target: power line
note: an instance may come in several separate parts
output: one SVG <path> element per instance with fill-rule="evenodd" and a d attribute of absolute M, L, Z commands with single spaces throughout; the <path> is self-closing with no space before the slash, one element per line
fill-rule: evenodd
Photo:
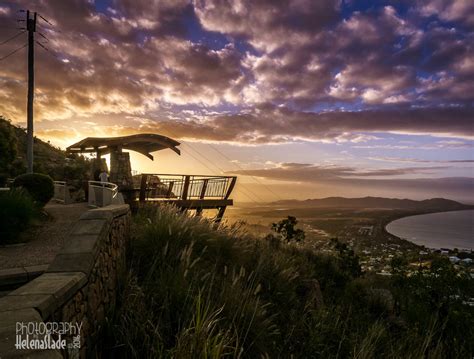
<path fill-rule="evenodd" d="M 49 38 L 47 37 L 43 34 L 39 32 L 37 33 L 42 37 L 48 42 L 49 42 Z"/>
<path fill-rule="evenodd" d="M 55 26 L 54 25 L 40 14 L 38 12 L 38 15 L 40 18 L 41 19 L 45 21 L 45 22 L 51 26 Z"/>
<path fill-rule="evenodd" d="M 264 202 L 266 202 L 265 201 L 252 191 L 248 188 L 244 187 L 243 183 L 240 189 L 243 195 L 244 195 L 254 203 L 258 205 L 259 203 L 258 203 L 250 197 L 247 193 L 250 193 L 253 197 L 257 198 L 260 202 L 260 204 Z M 213 163 L 212 163 L 204 156 L 198 151 L 192 147 L 189 143 L 184 143 L 182 144 L 186 145 L 204 159 L 210 163 L 222 173 L 226 172 L 219 166 Z M 213 170 L 209 168 L 210 167 L 205 164 L 204 164 L 207 168 L 213 171 Z M 188 152 L 188 154 L 190 154 L 191 155 L 192 154 Z M 194 156 L 191 157 L 195 158 Z M 201 162 L 202 164 L 202 161 L 198 161 Z"/>
<path fill-rule="evenodd" d="M 226 172 L 220 167 L 206 159 L 206 157 L 201 154 L 188 143 L 182 143 L 186 145 L 204 159 L 210 163 L 215 167 L 222 173 Z M 272 190 L 266 185 L 253 176 L 249 176 L 256 182 L 263 186 L 271 193 L 279 199 L 282 200 L 280 196 Z M 210 144 L 206 144 L 212 148 L 229 162 L 232 162 L 232 160 L 216 148 Z M 248 188 L 245 188 L 245 190 L 258 199 L 262 203 L 266 202 L 260 197 Z M 177 137 L 172 132 L 168 130 L 168 131 L 172 136 Z M 242 170 L 244 170 L 242 167 L 234 163 L 238 167 Z M 204 164 L 206 167 L 212 171 L 208 166 Z M 243 184 L 240 190 L 244 189 Z M 197 159 L 201 163 L 203 162 Z M 196 158 L 194 156 L 192 157 L 196 159 Z"/>
<path fill-rule="evenodd" d="M 240 188 L 241 193 L 246 197 L 252 202 L 257 205 L 261 204 L 265 202 L 259 196 L 254 193 L 249 189 L 244 187 L 243 183 Z M 213 166 L 219 171 L 222 173 L 226 172 L 221 168 L 215 164 L 211 162 L 197 150 L 192 147 L 189 143 L 183 142 L 184 143 L 182 144 L 187 146 L 198 155 L 208 162 Z M 212 169 L 205 163 L 188 151 L 187 153 L 193 158 L 199 162 L 203 165 L 209 170 L 213 173 L 216 171 Z M 174 137 L 178 137 L 178 136 L 168 129 L 167 131 L 170 135 Z M 246 193 L 250 193 L 253 197 L 259 199 L 260 203 L 257 202 L 249 195 Z"/>
<path fill-rule="evenodd" d="M 46 47 L 40 42 L 36 40 L 35 42 L 42 48 L 49 53 L 49 49 Z"/>
<path fill-rule="evenodd" d="M 199 162 L 209 170 L 212 172 L 216 172 L 211 168 L 205 163 L 198 158 L 194 156 L 191 152 L 188 151 L 187 153 L 193 158 Z M 252 202 L 258 205 L 260 204 L 257 202 L 249 196 L 246 192 L 242 191 L 245 188 L 240 188 L 240 189 L 243 195 L 249 199 Z M 183 142 L 183 145 L 187 145 L 189 148 L 193 150 L 202 157 L 205 158 L 205 157 L 201 155 L 198 151 L 193 149 L 189 144 Z M 221 172 L 223 172 L 222 169 L 218 169 L 220 168 L 215 165 L 214 166 Z"/>
<path fill-rule="evenodd" d="M 20 35 L 25 33 L 27 31 L 22 31 L 13 36 L 7 39 L 0 43 L 0 45 L 3 45 L 14 39 Z"/>
<path fill-rule="evenodd" d="M 211 144 L 208 144 L 211 148 L 236 166 L 242 171 L 245 171 L 240 165 L 234 162 L 232 162 L 232 160 L 222 152 L 216 148 L 216 147 Z M 247 175 L 250 177 L 255 181 L 263 186 L 264 186 L 264 188 L 275 196 L 280 200 L 282 200 L 282 198 L 276 193 L 272 190 L 265 184 L 263 183 L 255 177 L 251 175 Z"/>
<path fill-rule="evenodd" d="M 45 45 L 38 41 L 35 41 L 37 44 L 47 52 L 47 54 L 60 61 L 62 61 L 59 57 L 50 51 Z"/>
<path fill-rule="evenodd" d="M 14 54 L 27 46 L 27 44 L 24 44 L 22 47 L 18 48 L 15 50 L 11 52 L 3 57 L 0 58 L 0 61 L 2 61 L 11 56 Z"/>

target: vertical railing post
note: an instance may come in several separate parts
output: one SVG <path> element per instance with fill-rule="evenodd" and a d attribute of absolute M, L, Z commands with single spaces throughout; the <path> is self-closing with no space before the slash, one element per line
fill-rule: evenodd
<path fill-rule="evenodd" d="M 232 177 L 232 179 L 227 191 L 227 193 L 225 195 L 224 199 L 228 199 L 234 188 L 237 180 L 237 177 Z M 224 210 L 225 212 L 225 207 Z"/>
<path fill-rule="evenodd" d="M 203 181 L 203 185 L 201 190 L 200 197 L 198 198 L 203 199 L 205 198 L 205 196 L 207 187 L 209 179 L 204 179 Z"/>
<path fill-rule="evenodd" d="M 209 179 L 204 179 L 203 181 L 203 185 L 201 189 L 200 197 L 198 198 L 203 199 L 205 198 L 206 191 L 208 184 Z M 200 207 L 196 209 L 196 215 L 199 216 L 202 214 L 203 209 L 204 208 Z"/>
<path fill-rule="evenodd" d="M 183 200 L 187 200 L 188 196 L 188 192 L 190 183 L 190 176 L 188 175 L 186 175 L 181 198 Z"/>
<path fill-rule="evenodd" d="M 173 190 L 174 182 L 175 181 L 170 181 L 169 184 L 168 190 L 166 196 L 166 198 L 170 198 Z"/>
<path fill-rule="evenodd" d="M 139 200 L 141 202 L 145 202 L 146 196 L 146 191 L 147 179 L 148 175 L 146 174 L 142 174 L 141 179 L 140 189 Z"/>

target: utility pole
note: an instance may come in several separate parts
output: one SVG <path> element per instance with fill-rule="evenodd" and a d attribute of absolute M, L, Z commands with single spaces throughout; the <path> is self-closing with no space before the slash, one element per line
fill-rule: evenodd
<path fill-rule="evenodd" d="M 26 22 L 28 34 L 28 89 L 27 112 L 27 173 L 33 173 L 33 144 L 34 140 L 33 133 L 33 111 L 34 89 L 34 34 L 36 31 L 36 23 L 37 15 L 36 11 L 31 19 L 29 9 L 26 13 Z"/>

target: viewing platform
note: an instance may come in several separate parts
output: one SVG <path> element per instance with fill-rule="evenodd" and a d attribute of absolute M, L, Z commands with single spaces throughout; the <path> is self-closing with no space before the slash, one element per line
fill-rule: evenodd
<path fill-rule="evenodd" d="M 132 190 L 140 203 L 149 202 L 159 202 L 170 203 L 184 209 L 196 210 L 197 214 L 201 213 L 203 209 L 208 209 L 217 208 L 223 215 L 223 210 L 226 206 L 233 205 L 233 201 L 229 198 L 236 184 L 237 177 L 233 176 L 180 175 L 179 174 L 142 174 L 133 176 L 133 181 L 134 187 Z"/>
<path fill-rule="evenodd" d="M 105 161 L 100 157 L 105 154 L 110 154 L 110 163 L 109 182 L 89 181 L 88 190 L 88 197 L 89 205 L 102 206 L 108 203 L 117 203 L 123 200 L 135 207 L 153 204 L 170 203 L 184 210 L 195 210 L 197 215 L 201 215 L 203 210 L 214 209 L 218 211 L 216 218 L 217 222 L 221 220 L 227 206 L 234 204 L 230 196 L 235 186 L 237 177 L 233 176 L 200 175 L 186 174 L 167 174 L 151 173 L 133 174 L 129 154 L 121 150 L 126 149 L 135 151 L 153 160 L 152 152 L 169 149 L 180 155 L 179 142 L 162 135 L 154 134 L 139 134 L 129 136 L 102 138 L 88 137 L 68 147 L 67 151 L 71 153 L 96 153 L 95 173 L 99 170 L 103 171 L 106 167 Z M 61 189 L 61 184 L 57 183 L 59 194 Z"/>

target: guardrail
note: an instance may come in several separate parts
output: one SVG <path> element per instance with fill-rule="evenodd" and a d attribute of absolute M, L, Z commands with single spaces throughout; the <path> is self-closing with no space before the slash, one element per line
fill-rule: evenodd
<path fill-rule="evenodd" d="M 118 191 L 118 187 L 116 184 L 108 182 L 92 181 L 88 181 L 88 205 L 94 207 L 104 207 L 113 204 L 125 204 L 122 196 Z"/>
<path fill-rule="evenodd" d="M 179 200 L 202 199 L 228 199 L 235 185 L 237 177 L 233 176 L 216 176 L 194 175 L 158 174 L 143 174 L 139 177 L 137 176 L 133 177 L 140 180 L 139 187 L 140 188 L 139 197 L 140 201 L 159 199 L 175 199 Z M 138 182 L 134 185 L 138 188 Z"/>
<path fill-rule="evenodd" d="M 68 204 L 72 203 L 72 201 L 67 183 L 64 181 L 54 181 L 54 191 L 53 200 L 64 204 Z"/>

